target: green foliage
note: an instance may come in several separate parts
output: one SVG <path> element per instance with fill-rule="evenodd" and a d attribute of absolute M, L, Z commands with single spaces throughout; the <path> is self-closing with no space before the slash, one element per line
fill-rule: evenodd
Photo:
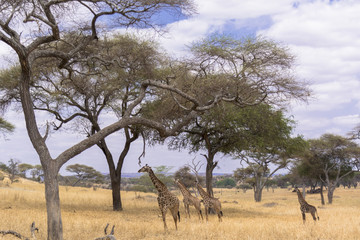
<path fill-rule="evenodd" d="M 308 146 L 303 152 L 293 170 L 295 172 L 301 177 L 309 179 L 313 179 L 317 180 L 322 179 L 328 179 L 331 181 L 337 181 L 341 178 L 349 177 L 351 178 L 355 168 L 357 168 L 357 161 L 360 151 L 360 147 L 354 142 L 346 138 L 340 136 L 329 134 L 324 134 L 318 139 L 312 139 L 308 141 Z"/>
<path fill-rule="evenodd" d="M 5 172 L 9 172 L 9 169 L 7 165 L 1 162 L 0 163 L 0 170 L 4 171 Z"/>
<path fill-rule="evenodd" d="M 2 118 L 0 116 L 0 131 L 4 132 L 5 133 L 9 133 L 14 131 L 15 127 L 15 126 L 10 123 L 6 121 Z"/>
<path fill-rule="evenodd" d="M 93 168 L 89 166 L 80 164 L 76 164 L 72 165 L 69 165 L 66 167 L 66 171 L 73 173 L 75 173 L 75 177 L 77 178 L 77 181 L 73 183 L 73 187 L 81 181 L 86 181 L 96 183 L 102 183 L 104 178 L 104 177 L 101 173 L 97 171 Z"/>
<path fill-rule="evenodd" d="M 220 180 L 215 183 L 215 187 L 224 188 L 232 188 L 236 186 L 236 183 L 234 179 L 230 178 L 227 178 Z"/>
<path fill-rule="evenodd" d="M 245 190 L 252 189 L 252 186 L 249 184 L 248 184 L 244 183 L 246 184 L 241 184 L 236 188 Z"/>

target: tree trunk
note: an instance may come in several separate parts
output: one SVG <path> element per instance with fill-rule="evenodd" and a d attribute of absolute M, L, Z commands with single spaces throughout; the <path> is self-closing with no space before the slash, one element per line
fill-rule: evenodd
<path fill-rule="evenodd" d="M 59 185 L 57 176 L 60 168 L 57 164 L 56 160 L 52 159 L 45 141 L 46 141 L 46 136 L 42 137 L 38 129 L 32 101 L 30 93 L 30 85 L 31 77 L 30 64 L 25 56 L 19 54 L 19 58 L 22 72 L 21 71 L 20 94 L 22 107 L 23 109 L 27 132 L 31 142 L 39 157 L 44 171 L 45 194 L 47 213 L 47 240 L 63 240 L 63 233 L 61 216 L 59 192 Z"/>
<path fill-rule="evenodd" d="M 335 188 L 336 187 L 330 186 L 328 188 L 328 194 L 327 192 L 328 199 L 328 203 L 331 204 L 332 204 L 333 200 L 333 194 L 335 190 Z"/>
<path fill-rule="evenodd" d="M 304 200 L 306 198 L 306 194 L 305 183 L 302 188 L 302 193 Z"/>
<path fill-rule="evenodd" d="M 121 185 L 121 177 L 116 177 L 118 176 L 112 177 L 111 175 L 112 199 L 113 197 L 113 211 L 121 211 L 123 210 L 122 206 L 121 197 L 121 191 L 120 193 Z"/>
<path fill-rule="evenodd" d="M 213 179 L 213 171 L 214 167 L 212 163 L 212 165 L 208 163 L 206 169 L 206 189 L 208 194 L 212 197 L 214 196 L 212 183 Z"/>
<path fill-rule="evenodd" d="M 260 179 L 256 179 L 256 182 L 254 186 L 254 198 L 255 202 L 261 202 L 262 198 L 262 194 L 263 186 L 261 185 L 261 181 Z"/>
<path fill-rule="evenodd" d="M 320 189 L 321 203 L 323 205 L 325 205 L 325 202 L 323 192 L 324 183 L 322 181 L 321 184 Z"/>
<path fill-rule="evenodd" d="M 57 179 L 58 172 L 55 166 L 50 166 L 53 165 L 48 163 L 47 169 L 44 173 L 45 191 L 46 202 L 47 214 L 47 225 L 48 227 L 47 232 L 49 240 L 63 240 L 63 234 L 61 214 L 60 203 L 58 177 Z"/>
<path fill-rule="evenodd" d="M 107 146 L 105 139 L 102 140 L 98 145 L 103 152 L 106 158 L 109 168 L 111 184 L 112 189 L 113 207 L 113 211 L 121 211 L 123 210 L 121 198 L 121 176 L 122 168 L 125 158 L 128 153 L 130 149 L 131 143 L 135 141 L 139 136 L 139 132 L 133 132 L 131 137 L 130 135 L 130 131 L 129 127 L 125 127 L 124 130 L 126 138 L 126 141 L 123 148 L 118 160 L 117 166 L 115 169 L 115 164 L 111 153 Z M 96 129 L 100 131 L 100 128 Z"/>
<path fill-rule="evenodd" d="M 216 155 L 210 152 L 212 151 L 208 150 L 208 154 L 209 155 L 205 156 L 207 160 L 206 173 L 206 180 L 205 178 L 206 184 L 206 190 L 209 195 L 209 196 L 214 197 L 212 182 L 213 180 L 213 171 L 216 166 L 217 166 L 217 162 L 214 162 L 214 156 Z M 216 213 L 214 209 L 213 208 L 209 208 L 208 213 L 213 214 L 215 214 Z"/>
<path fill-rule="evenodd" d="M 254 191 L 254 196 L 255 202 L 261 202 L 262 198 L 262 188 L 258 188 L 256 187 Z"/>

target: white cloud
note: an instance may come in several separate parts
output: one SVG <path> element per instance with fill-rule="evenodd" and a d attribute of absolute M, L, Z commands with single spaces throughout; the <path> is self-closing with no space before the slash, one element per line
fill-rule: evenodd
<path fill-rule="evenodd" d="M 358 50 L 360 46 L 360 14 L 360 1 L 335 1 L 331 3 L 327 1 L 316 0 L 314 1 L 301 1 L 297 8 L 293 8 L 288 11 L 273 15 L 273 23 L 270 28 L 260 31 L 259 33 L 288 45 L 297 57 L 297 72 L 300 77 L 309 81 L 314 94 L 314 100 L 310 101 L 309 105 L 297 105 L 292 108 L 292 113 L 296 119 L 307 119 L 299 121 L 298 130 L 303 130 L 308 137 L 318 136 L 318 128 L 324 133 L 333 131 L 338 134 L 344 134 L 360 121 L 359 117 L 354 117 L 359 113 L 360 97 L 358 93 L 360 88 L 360 54 Z"/>

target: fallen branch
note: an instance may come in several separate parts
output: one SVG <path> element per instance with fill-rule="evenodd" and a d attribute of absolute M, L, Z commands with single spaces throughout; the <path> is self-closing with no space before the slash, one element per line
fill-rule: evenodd
<path fill-rule="evenodd" d="M 106 236 L 94 239 L 97 240 L 116 240 L 115 236 L 114 235 L 114 231 L 115 225 L 113 225 L 112 229 L 109 235 L 107 235 L 107 229 L 109 225 L 109 222 L 104 229 L 104 232 Z"/>
<path fill-rule="evenodd" d="M 35 227 L 35 222 L 33 222 L 30 227 L 31 234 L 31 238 L 28 238 L 23 236 L 19 233 L 11 230 L 5 231 L 0 231 L 0 234 L 4 235 L 2 236 L 9 234 L 9 235 L 13 235 L 18 238 L 21 239 L 25 240 L 36 239 L 35 232 L 36 230 L 38 233 L 39 229 Z"/>

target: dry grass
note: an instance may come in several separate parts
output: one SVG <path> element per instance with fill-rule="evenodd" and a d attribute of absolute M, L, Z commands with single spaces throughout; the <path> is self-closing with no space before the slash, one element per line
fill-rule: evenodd
<path fill-rule="evenodd" d="M 192 219 L 186 219 L 183 204 L 180 209 L 182 218 L 178 226 L 179 230 L 175 231 L 173 221 L 169 213 L 167 219 L 169 230 L 165 234 L 156 199 L 156 195 L 140 193 L 141 198 L 137 198 L 134 192 L 122 192 L 124 211 L 120 212 L 112 212 L 111 191 L 100 189 L 96 190 L 83 188 L 61 187 L 60 192 L 64 233 L 64 239 L 92 239 L 103 235 L 104 226 L 108 223 L 115 226 L 115 235 L 117 239 L 187 239 L 191 240 L 214 239 L 324 239 L 360 239 L 360 190 L 338 188 L 335 192 L 334 204 L 319 208 L 320 200 L 320 195 L 307 195 L 307 201 L 311 204 L 317 206 L 321 221 L 314 223 L 308 214 L 305 226 L 302 221 L 296 194 L 284 189 L 278 189 L 273 193 L 265 190 L 263 196 L 263 202 L 255 204 L 251 190 L 244 194 L 233 190 L 224 190 L 215 194 L 222 202 L 224 215 L 223 222 L 219 223 L 216 216 L 211 215 L 208 223 L 199 221 L 194 209 L 192 208 Z M 14 183 L 9 187 L 0 182 L 0 230 L 13 230 L 29 236 L 30 224 L 35 221 L 40 230 L 37 239 L 46 239 L 46 212 L 44 198 L 44 185 L 24 180 L 20 183 Z M 15 239 L 12 237 L 0 238 L 1 239 Z M 181 201 L 183 197 L 178 192 Z"/>

